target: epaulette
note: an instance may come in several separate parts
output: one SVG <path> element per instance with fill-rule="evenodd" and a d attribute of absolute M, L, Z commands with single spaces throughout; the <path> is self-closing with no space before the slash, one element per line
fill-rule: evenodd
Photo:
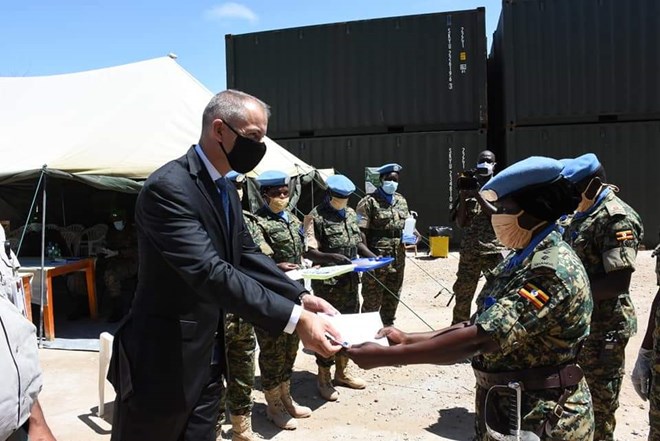
<path fill-rule="evenodd" d="M 605 207 L 608 212 L 610 216 L 614 216 L 621 215 L 625 216 L 627 213 L 625 209 L 622 204 L 615 200 L 610 200 L 605 203 Z"/>
<path fill-rule="evenodd" d="M 534 254 L 531 263 L 531 269 L 535 269 L 543 267 L 548 268 L 553 270 L 557 269 L 559 262 L 559 247 L 553 246 L 540 251 Z"/>

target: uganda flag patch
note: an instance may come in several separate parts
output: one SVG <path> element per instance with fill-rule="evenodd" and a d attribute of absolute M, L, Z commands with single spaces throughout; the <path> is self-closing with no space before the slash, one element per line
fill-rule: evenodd
<path fill-rule="evenodd" d="M 617 241 L 621 241 L 632 240 L 634 239 L 634 236 L 632 230 L 622 230 L 624 231 L 620 231 L 616 232 L 616 237 Z"/>
<path fill-rule="evenodd" d="M 527 283 L 517 292 L 520 296 L 525 298 L 530 301 L 535 308 L 540 310 L 551 298 L 541 289 L 535 285 L 531 283 Z"/>

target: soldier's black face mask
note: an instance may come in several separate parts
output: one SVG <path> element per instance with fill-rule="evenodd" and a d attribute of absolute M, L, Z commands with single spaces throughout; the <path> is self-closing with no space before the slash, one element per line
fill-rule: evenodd
<path fill-rule="evenodd" d="M 222 142 L 219 142 L 221 148 L 233 170 L 239 173 L 246 173 L 254 169 L 259 163 L 266 153 L 266 145 L 262 142 L 255 141 L 242 135 L 226 122 L 223 122 L 237 137 L 231 152 L 227 153 Z"/>

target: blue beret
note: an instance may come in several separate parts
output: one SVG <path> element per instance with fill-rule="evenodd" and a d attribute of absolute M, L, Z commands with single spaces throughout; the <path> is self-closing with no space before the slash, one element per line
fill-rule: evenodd
<path fill-rule="evenodd" d="M 601 166 L 601 165 L 596 155 L 592 153 L 588 153 L 573 159 L 566 160 L 564 169 L 562 175 L 567 179 L 573 183 L 577 183 L 586 178 L 594 174 Z"/>
<path fill-rule="evenodd" d="M 396 172 L 398 173 L 402 170 L 402 166 L 396 163 L 390 163 L 382 166 L 377 169 L 377 172 L 381 175 L 388 174 L 392 172 Z"/>
<path fill-rule="evenodd" d="M 524 188 L 533 185 L 551 182 L 560 177 L 564 167 L 562 163 L 555 159 L 546 157 L 534 156 L 517 162 L 506 168 L 497 175 L 490 179 L 481 189 L 480 193 L 484 199 L 491 202 L 495 201 Z"/>
<path fill-rule="evenodd" d="M 227 173 L 225 177 L 229 180 L 233 182 L 236 182 L 240 183 L 244 181 L 245 179 L 245 175 L 237 172 L 233 170 L 232 170 Z"/>
<path fill-rule="evenodd" d="M 276 170 L 270 170 L 263 172 L 258 176 L 257 176 L 256 180 L 260 187 L 266 187 L 281 186 L 288 185 L 289 181 L 289 177 L 286 173 Z"/>
<path fill-rule="evenodd" d="M 339 195 L 348 197 L 354 192 L 356 188 L 354 184 L 350 179 L 343 175 L 333 175 L 328 178 L 326 182 L 330 190 L 335 193 Z"/>

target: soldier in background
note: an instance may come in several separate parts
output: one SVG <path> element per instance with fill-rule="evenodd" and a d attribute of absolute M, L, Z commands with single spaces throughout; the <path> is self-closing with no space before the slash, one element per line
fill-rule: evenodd
<path fill-rule="evenodd" d="M 625 348 L 630 337 L 635 334 L 637 326 L 635 311 L 629 292 L 630 283 L 638 248 L 643 238 L 643 227 L 638 214 L 615 194 L 617 188 L 607 184 L 604 168 L 592 152 L 571 160 L 564 160 L 565 166 L 563 175 L 574 184 L 581 199 L 576 211 L 564 232 L 564 238 L 573 248 L 583 263 L 589 277 L 594 305 L 589 336 L 579 356 L 579 364 L 583 369 L 592 395 L 595 419 L 595 440 L 613 441 L 616 422 L 615 413 L 619 403 L 618 399 L 625 368 Z"/>
<path fill-rule="evenodd" d="M 252 430 L 251 419 L 251 412 L 253 404 L 252 391 L 254 385 L 255 365 L 256 339 L 253 326 L 237 315 L 232 313 L 227 313 L 224 320 L 225 332 L 225 347 L 227 363 L 227 386 L 224 390 L 225 396 L 220 402 L 221 406 L 219 419 L 216 430 L 218 436 L 220 436 L 221 423 L 225 405 L 229 412 L 232 426 L 232 441 L 253 441 L 259 439 Z M 261 248 L 262 252 L 272 258 L 273 251 L 265 241 L 254 215 L 244 210 L 243 213 L 246 227 L 256 245 Z M 234 185 L 241 200 L 243 200 L 245 176 L 234 171 L 230 171 L 226 176 Z"/>
<path fill-rule="evenodd" d="M 116 210 L 111 213 L 110 224 L 106 237 L 105 247 L 98 252 L 105 256 L 103 264 L 104 269 L 103 276 L 105 287 L 105 293 L 111 304 L 111 311 L 108 322 L 118 322 L 127 311 L 132 299 L 132 292 L 128 293 L 129 298 L 123 299 L 122 290 L 126 288 L 129 281 L 137 276 L 138 262 L 137 235 L 133 224 L 128 222 L 125 212 L 121 210 Z"/>
<path fill-rule="evenodd" d="M 498 439 L 591 441 L 593 434 L 593 416 L 591 399 L 587 385 L 576 359 L 582 342 L 588 334 L 592 305 L 587 274 L 581 262 L 569 245 L 564 242 L 556 224 L 557 218 L 574 210 L 578 201 L 570 184 L 560 175 L 564 165 L 552 158 L 532 157 L 510 166 L 488 182 L 481 190 L 484 200 L 494 203 L 497 212 L 490 218 L 497 236 L 503 245 L 516 250 L 493 270 L 477 299 L 477 311 L 471 320 L 438 331 L 406 333 L 392 327 L 381 329 L 379 336 L 387 337 L 392 346 L 385 347 L 373 342 L 348 347 L 347 354 L 362 368 L 420 363 L 453 364 L 470 357 L 477 382 L 475 410 L 476 416 L 476 440 L 483 441 Z"/>
<path fill-rule="evenodd" d="M 453 309 L 452 325 L 469 319 L 472 301 L 481 274 L 493 269 L 503 260 L 502 253 L 505 249 L 498 241 L 493 230 L 490 220 L 491 213 L 489 204 L 484 202 L 478 191 L 493 175 L 496 159 L 495 155 L 491 151 L 485 150 L 478 154 L 476 169 L 473 176 L 465 177 L 459 177 L 458 185 L 459 199 L 453 210 L 457 225 L 464 230 L 460 248 L 460 258 L 456 281 L 452 288 L 455 295 L 455 305 Z"/>
<path fill-rule="evenodd" d="M 410 215 L 406 199 L 398 191 L 399 175 L 402 168 L 399 164 L 391 163 L 382 166 L 377 170 L 380 175 L 381 185 L 373 192 L 360 200 L 356 209 L 359 226 L 366 236 L 367 244 L 370 250 L 378 255 L 394 257 L 394 262 L 389 266 L 378 269 L 364 277 L 362 283 L 362 295 L 363 299 L 362 312 L 371 312 L 380 310 L 381 319 L 386 326 L 393 325 L 403 282 L 406 256 L 405 247 L 402 241 L 402 234 L 406 218 Z"/>
<path fill-rule="evenodd" d="M 657 311 L 660 303 L 660 288 L 652 303 L 645 335 L 641 345 L 632 375 L 632 382 L 636 392 L 645 401 L 650 400 L 649 417 L 650 429 L 648 441 L 660 441 L 660 376 L 660 322 L 660 316 Z M 656 278 L 658 286 L 660 286 L 660 243 L 652 253 L 652 257 L 656 257 Z"/>
<path fill-rule="evenodd" d="M 327 179 L 328 193 L 324 201 L 313 209 L 305 218 L 304 227 L 305 242 L 307 249 L 305 257 L 322 266 L 348 264 L 359 255 L 363 257 L 376 257 L 363 242 L 355 211 L 347 206 L 348 198 L 355 190 L 355 185 L 344 175 L 334 175 Z M 359 313 L 358 273 L 352 272 L 329 279 L 323 280 L 312 280 L 313 294 L 330 302 L 342 313 Z M 316 360 L 318 367 L 317 387 L 321 396 L 328 401 L 336 401 L 339 395 L 331 381 L 330 369 L 336 363 L 334 380 L 336 384 L 355 389 L 363 389 L 367 386 L 364 380 L 351 375 L 347 370 L 348 358 L 342 351 L 333 356 L 326 358 L 316 353 Z"/>
<path fill-rule="evenodd" d="M 267 418 L 282 429 L 293 430 L 297 428 L 296 418 L 308 418 L 312 412 L 309 407 L 298 405 L 292 398 L 290 392 L 291 375 L 299 346 L 299 339 L 296 333 L 290 334 L 285 333 L 275 336 L 255 326 L 256 334 L 260 349 L 259 358 L 262 385 L 267 403 Z M 287 209 L 289 200 L 289 175 L 280 171 L 272 170 L 261 173 L 257 178 L 265 205 L 256 212 L 258 223 L 264 238 L 273 251 L 273 259 L 281 270 L 286 271 L 298 269 L 302 262 L 303 247 L 302 232 L 302 222 Z"/>

